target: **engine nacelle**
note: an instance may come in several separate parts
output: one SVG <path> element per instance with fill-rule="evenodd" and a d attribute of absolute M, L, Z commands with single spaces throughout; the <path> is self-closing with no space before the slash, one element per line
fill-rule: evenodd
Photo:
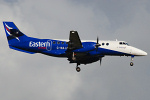
<path fill-rule="evenodd" d="M 95 45 L 94 43 L 82 43 L 83 47 L 78 49 L 73 50 L 73 52 L 80 52 L 78 53 L 84 52 L 88 52 L 94 50 L 95 48 L 96 50 Z"/>

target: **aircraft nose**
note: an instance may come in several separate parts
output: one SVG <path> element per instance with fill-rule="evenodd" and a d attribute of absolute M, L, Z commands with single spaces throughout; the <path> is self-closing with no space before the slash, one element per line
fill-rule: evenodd
<path fill-rule="evenodd" d="M 148 54 L 144 51 L 136 48 L 134 48 L 134 55 L 141 56 L 146 56 Z"/>
<path fill-rule="evenodd" d="M 139 49 L 137 55 L 140 56 L 146 56 L 148 54 L 144 51 Z"/>
<path fill-rule="evenodd" d="M 144 56 L 146 56 L 148 54 L 144 51 L 142 51 L 141 55 Z"/>

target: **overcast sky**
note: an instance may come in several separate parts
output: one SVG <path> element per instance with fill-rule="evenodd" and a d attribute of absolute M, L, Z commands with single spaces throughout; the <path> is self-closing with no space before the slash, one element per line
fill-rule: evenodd
<path fill-rule="evenodd" d="M 77 30 L 82 40 L 95 40 L 99 35 L 99 39 L 104 40 L 115 40 L 115 39 L 127 41 L 131 45 L 143 50 L 150 54 L 150 15 L 150 0 L 0 0 L 0 47 L 0 99 L 3 100 L 150 100 L 150 59 L 149 55 L 144 57 L 134 57 L 134 67 L 130 67 L 129 62 L 130 64 L 131 57 L 107 57 L 103 58 L 101 67 L 98 62 L 87 65 L 81 65 L 81 72 L 77 73 L 75 69 L 76 64 L 69 64 L 66 58 L 57 58 L 39 54 L 28 54 L 9 49 L 3 26 L 2 21 L 13 21 L 23 33 L 29 36 L 41 38 L 47 38 L 51 39 L 55 38 L 60 39 L 68 39 L 70 30 Z"/>

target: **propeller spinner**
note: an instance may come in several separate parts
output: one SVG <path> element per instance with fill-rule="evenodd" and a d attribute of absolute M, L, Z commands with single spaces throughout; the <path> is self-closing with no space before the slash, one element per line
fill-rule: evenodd
<path fill-rule="evenodd" d="M 99 43 L 99 38 L 97 36 L 97 42 L 95 46 L 95 47 L 97 50 L 99 46 L 101 46 Z"/>

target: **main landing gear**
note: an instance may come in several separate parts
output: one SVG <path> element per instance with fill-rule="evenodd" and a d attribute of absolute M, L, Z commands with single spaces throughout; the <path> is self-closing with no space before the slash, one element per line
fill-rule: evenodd
<path fill-rule="evenodd" d="M 81 64 L 79 64 L 77 63 L 76 71 L 79 72 L 81 71 L 80 67 L 77 66 Z"/>
<path fill-rule="evenodd" d="M 73 51 L 72 58 L 73 62 L 76 62 L 76 58 L 75 55 L 76 55 Z M 81 70 L 80 67 L 77 66 L 81 64 L 79 63 L 77 63 L 76 70 L 78 72 L 82 71 Z"/>
<path fill-rule="evenodd" d="M 133 60 L 134 56 L 131 56 L 131 59 L 130 66 L 133 66 L 134 65 Z"/>

